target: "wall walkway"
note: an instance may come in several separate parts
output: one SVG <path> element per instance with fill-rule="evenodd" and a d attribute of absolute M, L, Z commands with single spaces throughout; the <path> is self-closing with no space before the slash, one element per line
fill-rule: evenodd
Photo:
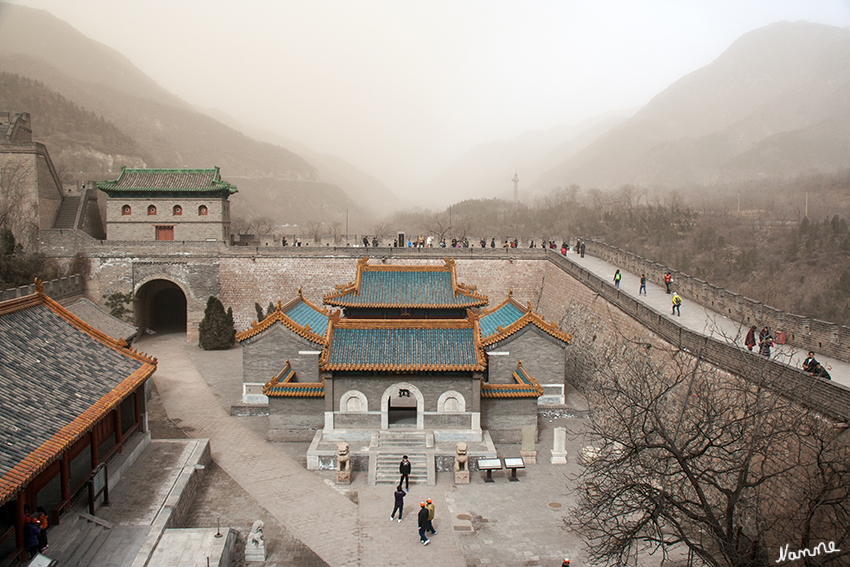
<path fill-rule="evenodd" d="M 850 362 L 850 327 L 784 312 L 678 271 L 670 270 L 674 280 L 676 289 L 684 298 L 688 298 L 710 309 L 748 325 L 767 326 L 775 332 L 782 331 L 786 333 L 788 343 L 807 351 L 812 350 L 842 361 Z M 645 273 L 650 281 L 663 286 L 663 278 L 669 267 L 651 261 L 602 242 L 587 240 L 586 254 L 598 257 L 618 268 L 637 274 Z"/>

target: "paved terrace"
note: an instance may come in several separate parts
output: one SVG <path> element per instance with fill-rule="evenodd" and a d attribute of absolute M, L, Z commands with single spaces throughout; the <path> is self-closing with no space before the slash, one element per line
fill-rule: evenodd
<path fill-rule="evenodd" d="M 494 473 L 495 484 L 484 484 L 483 473 L 473 473 L 471 485 L 455 487 L 451 473 L 439 473 L 436 486 L 412 485 L 405 503 L 404 522 L 390 522 L 393 486 L 367 486 L 367 472 L 355 472 L 351 486 L 336 486 L 334 471 L 308 471 L 300 464 L 307 445 L 291 447 L 265 441 L 261 436 L 266 418 L 229 416 L 229 408 L 240 385 L 239 347 L 226 351 L 202 352 L 180 334 L 145 336 L 137 346 L 159 358 L 155 384 L 169 419 L 190 437 L 210 437 L 212 458 L 227 478 L 215 482 L 224 495 L 203 506 L 206 516 L 221 512 L 222 526 L 246 523 L 243 518 L 228 518 L 228 505 L 220 499 L 238 498 L 248 507 L 264 510 L 266 525 L 279 524 L 316 554 L 320 560 L 298 562 L 277 556 L 265 564 L 271 567 L 295 565 L 368 566 L 523 566 L 558 567 L 565 556 L 571 557 L 573 566 L 584 567 L 579 537 L 564 530 L 562 518 L 575 501 L 569 490 L 570 477 L 580 471 L 574 457 L 585 442 L 583 412 L 559 411 L 540 419 L 539 463 L 519 472 L 520 483 L 509 483 L 505 471 Z M 419 543 L 416 522 L 419 502 L 431 497 L 436 506 L 435 526 L 437 533 L 426 548 Z M 568 465 L 549 465 L 555 426 L 568 427 Z M 499 456 L 519 456 L 520 445 L 497 445 Z M 647 558 L 645 565 L 658 565 L 657 558 Z M 460 531 L 471 526 L 474 531 Z"/>
<path fill-rule="evenodd" d="M 667 295 L 664 287 L 647 282 L 647 295 L 639 295 L 640 275 L 628 272 L 599 258 L 587 255 L 583 258 L 572 252 L 567 254 L 567 260 L 573 262 L 604 280 L 613 283 L 613 275 L 618 268 L 621 272 L 620 292 L 653 309 L 668 319 L 692 331 L 723 341 L 731 342 L 743 349 L 745 336 L 749 327 L 749 323 L 732 320 L 725 316 L 684 298 L 681 308 L 681 316 L 672 315 L 672 295 Z M 850 387 L 850 363 L 841 361 L 815 353 L 817 360 L 826 367 L 834 382 Z M 771 358 L 777 362 L 788 364 L 796 368 L 801 368 L 807 352 L 789 345 L 777 345 L 772 351 Z M 675 282 L 671 289 L 675 290 Z"/>

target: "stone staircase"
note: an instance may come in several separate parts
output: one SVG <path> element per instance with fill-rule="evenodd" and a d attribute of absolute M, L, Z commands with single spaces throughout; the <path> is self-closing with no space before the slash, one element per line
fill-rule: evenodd
<path fill-rule="evenodd" d="M 81 196 L 68 196 L 63 199 L 54 224 L 54 228 L 59 229 L 71 229 L 75 228 L 75 222 L 81 199 Z"/>
<path fill-rule="evenodd" d="M 380 432 L 373 441 L 370 451 L 369 484 L 397 484 L 400 478 L 399 465 L 403 455 L 407 455 L 411 463 L 410 484 L 421 484 L 434 485 L 436 478 L 433 450 L 429 450 L 427 442 L 427 436 L 425 432 Z"/>
<path fill-rule="evenodd" d="M 48 533 L 49 546 L 44 554 L 52 559 L 57 560 L 59 566 L 88 566 L 92 565 L 94 557 L 105 543 L 111 532 L 111 525 L 105 522 L 92 522 L 76 512 L 71 512 L 62 517 L 60 525 L 54 527 Z"/>

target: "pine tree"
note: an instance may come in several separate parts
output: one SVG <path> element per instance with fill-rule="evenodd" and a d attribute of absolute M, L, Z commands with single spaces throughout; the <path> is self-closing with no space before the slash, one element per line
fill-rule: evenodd
<path fill-rule="evenodd" d="M 261 322 L 264 318 L 263 310 L 259 303 L 255 302 L 254 306 L 257 317 L 257 323 Z"/>
<path fill-rule="evenodd" d="M 232 307 L 225 312 L 223 305 L 217 297 L 209 296 L 204 317 L 199 326 L 199 346 L 205 350 L 225 350 L 235 345 L 235 330 L 232 312 Z"/>
<path fill-rule="evenodd" d="M 274 302 L 270 302 L 267 307 L 266 313 L 266 317 L 267 317 L 273 313 L 274 313 L 275 309 L 276 309 L 274 304 L 272 303 Z"/>

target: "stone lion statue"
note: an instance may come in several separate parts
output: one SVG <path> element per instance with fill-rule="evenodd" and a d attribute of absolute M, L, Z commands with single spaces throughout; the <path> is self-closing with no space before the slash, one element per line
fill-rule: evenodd
<path fill-rule="evenodd" d="M 337 468 L 338 472 L 346 472 L 350 470 L 351 463 L 350 462 L 351 457 L 350 456 L 349 445 L 344 442 L 340 442 L 337 446 L 337 462 L 338 466 Z"/>
<path fill-rule="evenodd" d="M 468 445 L 464 442 L 458 442 L 456 446 L 454 468 L 454 472 L 468 471 Z"/>
<path fill-rule="evenodd" d="M 261 519 L 254 522 L 251 531 L 248 537 L 248 545 L 255 547 L 260 547 L 264 545 L 264 523 Z"/>

